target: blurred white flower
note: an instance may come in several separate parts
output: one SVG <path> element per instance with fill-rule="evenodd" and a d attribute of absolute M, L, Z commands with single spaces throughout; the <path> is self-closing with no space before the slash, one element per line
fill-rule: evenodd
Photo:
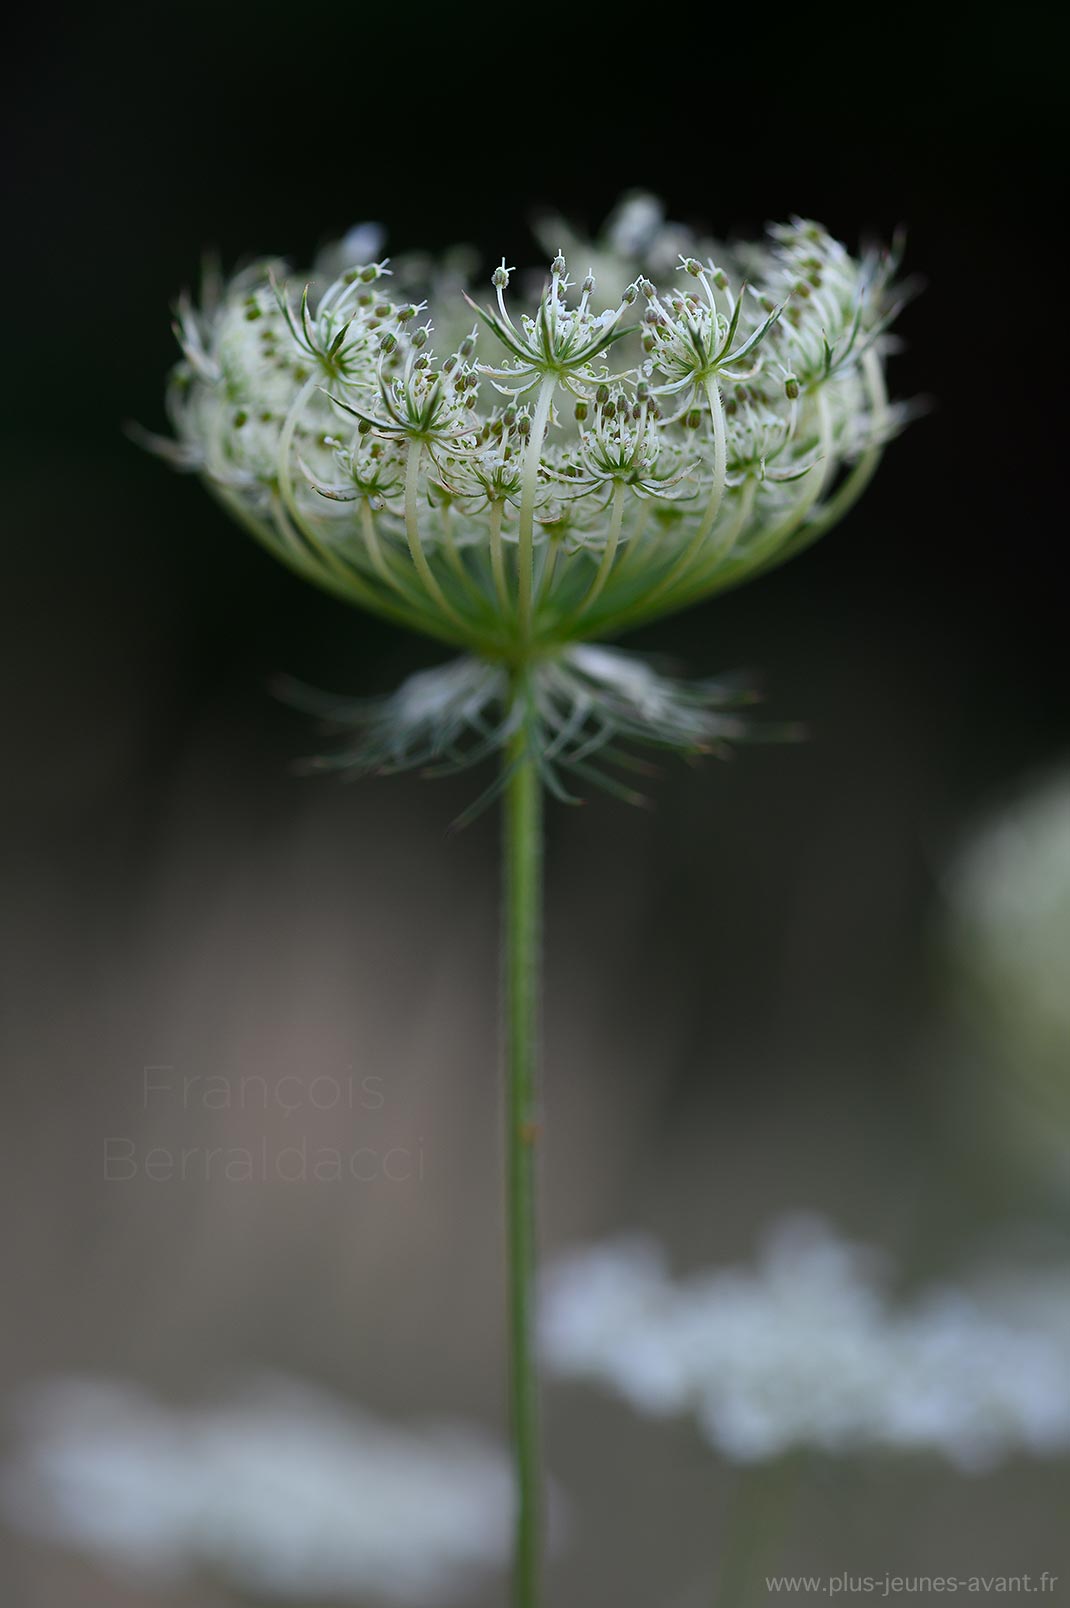
<path fill-rule="evenodd" d="M 775 1228 L 754 1271 L 723 1270 L 672 1282 L 660 1252 L 651 1242 L 631 1240 L 575 1252 L 552 1269 L 544 1294 L 541 1341 L 548 1366 L 562 1377 L 584 1378 L 606 1384 L 642 1411 L 658 1414 L 692 1413 L 723 1455 L 741 1462 L 762 1461 L 802 1445 L 846 1454 L 880 1449 L 937 1452 L 965 1470 L 985 1469 L 1015 1451 L 1038 1454 L 1070 1452 L 1070 1278 L 1037 1274 L 1008 1299 L 1006 1279 L 969 1294 L 941 1287 L 908 1306 L 896 1307 L 886 1294 L 879 1257 L 841 1240 L 815 1219 L 794 1218 Z"/>
<path fill-rule="evenodd" d="M 508 1466 L 499 1452 L 472 1430 L 443 1424 L 399 1429 L 301 1384 L 265 1379 L 229 1405 L 186 1412 L 162 1406 L 128 1383 L 66 1378 L 45 1382 L 26 1393 L 18 1412 L 21 1443 L 4 1471 L 0 1500 L 8 1520 L 37 1534 L 83 1550 L 154 1582 L 182 1580 L 205 1569 L 259 1595 L 302 1601 L 372 1601 L 399 1605 L 436 1604 L 463 1598 L 477 1572 L 499 1568 L 507 1554 L 512 1500 Z"/>
<path fill-rule="evenodd" d="M 1047 1152 L 1065 1182 L 1070 1182 L 1070 770 L 1063 770 L 1029 791 L 982 827 L 959 855 L 946 877 L 950 946 L 990 1061 L 999 1070 L 1001 1092 L 1013 1100 L 1012 1119 L 1023 1128 L 1035 1151 Z"/>

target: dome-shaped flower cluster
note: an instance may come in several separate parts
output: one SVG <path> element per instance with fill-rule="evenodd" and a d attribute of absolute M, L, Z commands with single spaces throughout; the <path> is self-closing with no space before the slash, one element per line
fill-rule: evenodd
<path fill-rule="evenodd" d="M 465 650 L 467 659 L 378 702 L 318 701 L 333 724 L 356 734 L 341 756 L 351 770 L 472 763 L 524 727 L 544 782 L 565 797 L 562 770 L 636 797 L 588 762 L 630 763 L 616 741 L 708 750 L 742 735 L 737 693 L 714 681 L 689 689 L 627 655 L 600 648 L 592 661 L 581 645 L 694 603 L 788 558 L 825 531 L 859 495 L 906 412 L 888 403 L 883 372 L 896 305 L 893 254 L 874 252 L 856 260 L 818 225 L 800 220 L 770 230 L 764 244 L 722 247 L 666 222 L 652 197 L 630 196 L 595 242 L 578 241 L 555 222 L 575 261 L 596 265 L 608 305 L 590 268 L 575 283 L 560 249 L 529 295 L 504 260 L 494 271 L 488 306 L 468 296 L 457 252 L 438 267 L 424 259 L 348 261 L 378 249 L 378 231 L 366 225 L 329 250 L 307 279 L 265 260 L 212 287 L 201 309 L 182 301 L 176 326 L 184 357 L 173 373 L 169 402 L 176 440 L 153 443 L 179 467 L 199 472 L 230 512 L 293 570 L 346 600 Z"/>
<path fill-rule="evenodd" d="M 764 245 L 680 254 L 675 274 L 655 280 L 641 260 L 658 263 L 660 230 L 637 242 L 617 219 L 607 239 L 590 246 L 617 298 L 603 307 L 593 273 L 574 281 L 560 252 L 530 305 L 513 306 L 511 267 L 495 269 L 491 305 L 427 309 L 407 270 L 395 277 L 386 261 L 348 266 L 332 283 L 291 278 L 282 264 L 259 263 L 239 273 L 201 310 L 182 304 L 178 325 L 184 356 L 173 377 L 170 401 L 180 463 L 199 470 L 230 510 L 293 569 L 348 599 L 490 659 L 521 663 L 694 602 L 786 558 L 825 530 L 860 492 L 900 414 L 887 404 L 883 375 L 887 323 L 895 311 L 888 254 L 855 259 L 819 226 L 799 220 L 771 229 Z"/>

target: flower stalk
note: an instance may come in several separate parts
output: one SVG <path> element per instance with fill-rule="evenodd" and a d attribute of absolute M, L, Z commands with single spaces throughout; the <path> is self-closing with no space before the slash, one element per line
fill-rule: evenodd
<path fill-rule="evenodd" d="M 504 964 L 508 1290 L 510 1346 L 510 1393 L 516 1485 L 514 1600 L 516 1608 L 537 1608 L 539 1585 L 542 1477 L 535 1344 L 535 1295 L 537 1256 L 536 1184 L 539 1125 L 537 1072 L 538 1052 L 538 1009 L 542 908 L 542 785 L 526 722 L 519 722 L 504 757 Z M 522 700 L 529 696 L 526 685 L 518 677 L 513 699 Z"/>

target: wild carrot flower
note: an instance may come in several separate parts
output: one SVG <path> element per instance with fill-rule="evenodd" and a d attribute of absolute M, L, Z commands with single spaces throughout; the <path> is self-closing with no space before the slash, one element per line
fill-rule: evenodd
<path fill-rule="evenodd" d="M 365 762 L 399 764 L 485 752 L 520 720 L 543 721 L 550 705 L 557 711 L 541 763 L 545 779 L 586 761 L 625 726 L 631 735 L 701 747 L 739 734 L 739 723 L 720 713 L 722 688 L 705 687 L 705 719 L 661 722 L 671 683 L 660 687 L 653 715 L 633 699 L 635 663 L 602 649 L 595 686 L 576 647 L 692 604 L 782 563 L 827 530 L 857 498 L 904 413 L 887 402 L 883 367 L 896 303 L 893 254 L 872 252 L 856 260 L 819 225 L 800 219 L 772 229 L 762 245 L 719 247 L 661 227 L 656 203 L 632 197 L 593 245 L 572 241 L 573 265 L 558 250 L 533 298 L 516 297 L 516 271 L 504 261 L 492 273 L 491 296 L 427 306 L 427 267 L 381 260 L 347 265 L 331 280 L 261 261 L 212 289 L 201 309 L 184 300 L 176 324 L 184 354 L 170 385 L 174 462 L 198 471 L 225 506 L 287 565 L 342 598 L 464 650 L 481 665 L 441 685 L 442 726 L 428 725 L 426 700 L 411 731 L 392 704 L 393 750 L 385 757 L 372 732 Z M 505 695 L 522 667 L 529 693 L 519 706 Z M 586 262 L 597 262 L 612 294 L 607 304 Z M 666 269 L 666 236 L 679 249 L 674 269 Z"/>
<path fill-rule="evenodd" d="M 842 516 L 863 489 L 904 413 L 887 402 L 883 370 L 896 303 L 893 255 L 873 251 L 856 260 L 818 224 L 795 218 L 757 246 L 721 247 L 664 224 L 656 201 L 631 196 L 598 242 L 557 244 L 531 296 L 504 257 L 491 275 L 491 296 L 472 298 L 456 282 L 455 266 L 346 260 L 346 247 L 332 249 L 333 271 L 292 275 L 282 263 L 258 262 L 178 312 L 182 354 L 169 393 L 175 440 L 163 447 L 178 466 L 197 471 L 232 514 L 294 571 L 344 599 L 462 650 L 461 660 L 412 678 L 389 698 L 355 703 L 297 694 L 352 737 L 332 762 L 360 770 L 463 766 L 501 749 L 500 777 L 483 798 L 504 793 L 505 989 L 511 1393 L 518 1500 L 515 1560 L 516 1608 L 538 1608 L 540 1485 L 534 1327 L 536 1077 L 543 787 L 567 797 L 563 773 L 634 796 L 603 768 L 635 762 L 623 749 L 635 742 L 701 751 L 742 736 L 738 689 L 717 681 L 691 687 L 598 640 L 703 600 L 792 557 Z"/>

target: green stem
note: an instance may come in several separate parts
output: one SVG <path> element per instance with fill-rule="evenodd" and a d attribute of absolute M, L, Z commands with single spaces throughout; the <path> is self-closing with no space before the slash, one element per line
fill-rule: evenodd
<path fill-rule="evenodd" d="M 510 1392 L 517 1505 L 514 1562 L 514 1608 L 536 1608 L 539 1596 L 541 1465 L 535 1348 L 536 1192 L 537 1090 L 536 1085 L 541 904 L 542 788 L 527 729 L 522 723 L 512 739 L 505 757 L 507 776 L 504 799 L 504 915 L 509 1319 L 510 1323 Z M 514 695 L 523 699 L 526 690 L 520 683 Z"/>
<path fill-rule="evenodd" d="M 756 1608 L 768 1595 L 763 1576 L 765 1570 L 775 1566 L 793 1510 L 805 1458 L 800 1451 L 792 1451 L 770 1462 L 742 1470 L 728 1515 L 713 1608 Z"/>

